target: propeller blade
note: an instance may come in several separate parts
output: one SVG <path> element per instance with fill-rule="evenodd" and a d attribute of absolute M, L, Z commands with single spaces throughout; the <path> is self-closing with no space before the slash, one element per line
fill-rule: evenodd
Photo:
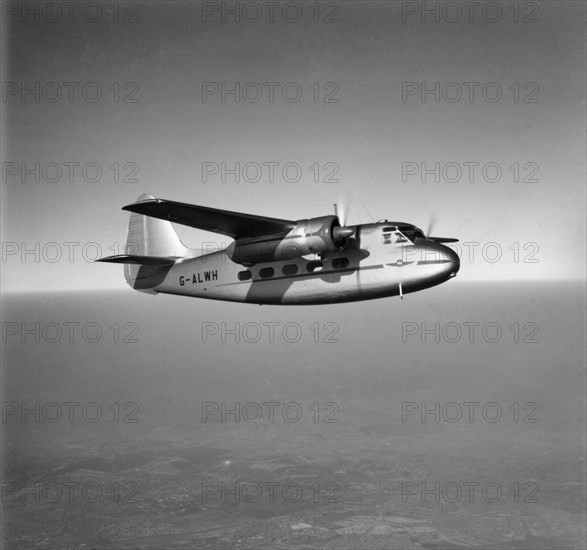
<path fill-rule="evenodd" d="M 347 221 L 348 217 L 348 206 L 346 203 L 342 202 L 340 203 L 339 204 L 339 222 L 343 227 L 346 226 Z"/>
<path fill-rule="evenodd" d="M 339 200 L 335 205 L 335 213 L 339 220 L 340 226 L 347 226 L 349 208 L 349 204 L 347 201 Z"/>
<path fill-rule="evenodd" d="M 340 225 L 333 228 L 333 239 L 337 246 L 342 247 L 348 238 L 353 235 L 354 229 L 347 227 L 346 226 L 348 220 L 349 202 L 344 200 L 339 195 L 339 200 L 334 205 L 334 211 Z"/>
<path fill-rule="evenodd" d="M 428 227 L 426 234 L 427 238 L 432 233 L 433 229 L 436 224 L 437 219 L 435 214 L 436 213 L 432 212 L 429 222 Z"/>
<path fill-rule="evenodd" d="M 459 242 L 459 239 L 454 238 L 434 237 L 430 236 L 437 221 L 436 215 L 433 211 L 429 221 L 428 228 L 426 234 L 426 239 L 438 243 L 448 243 Z"/>

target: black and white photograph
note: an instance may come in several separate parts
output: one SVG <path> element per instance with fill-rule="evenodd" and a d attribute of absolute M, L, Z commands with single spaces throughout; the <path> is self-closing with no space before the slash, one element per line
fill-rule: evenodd
<path fill-rule="evenodd" d="M 1 0 L 1 187 L 0 548 L 8 550 L 556 550 L 587 548 L 586 97 L 587 2 L 575 0 Z"/>

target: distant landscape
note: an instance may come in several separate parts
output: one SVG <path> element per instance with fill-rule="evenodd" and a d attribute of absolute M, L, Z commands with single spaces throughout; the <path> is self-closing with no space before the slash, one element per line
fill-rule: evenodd
<path fill-rule="evenodd" d="M 585 530 L 585 282 L 463 283 L 457 281 L 405 297 L 320 307 L 260 307 L 124 291 L 3 294 L 2 414 L 3 444 L 2 496 L 5 548 L 79 548 L 342 549 L 477 548 L 481 549 L 584 548 L 587 542 Z"/>

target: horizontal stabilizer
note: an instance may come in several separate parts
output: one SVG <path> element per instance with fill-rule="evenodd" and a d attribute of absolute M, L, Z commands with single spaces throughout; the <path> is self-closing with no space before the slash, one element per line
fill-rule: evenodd
<path fill-rule="evenodd" d="M 123 264 L 152 265 L 160 266 L 167 265 L 173 265 L 179 258 L 132 255 L 116 255 L 102 258 L 95 260 L 98 262 L 105 262 Z"/>

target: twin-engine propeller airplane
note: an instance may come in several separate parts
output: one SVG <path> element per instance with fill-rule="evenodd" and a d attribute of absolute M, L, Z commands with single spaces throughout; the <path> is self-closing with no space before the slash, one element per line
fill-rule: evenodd
<path fill-rule="evenodd" d="M 414 225 L 384 220 L 374 223 L 347 226 L 343 216 L 333 215 L 295 221 L 253 215 L 170 201 L 143 195 L 138 201 L 123 208 L 131 213 L 125 254 L 102 258 L 96 261 L 124 264 L 125 281 L 134 289 L 152 294 L 163 293 L 229 301 L 277 305 L 324 304 L 365 300 L 410 293 L 440 284 L 455 276 L 460 266 L 459 258 L 453 250 L 440 244 L 459 240 L 427 236 Z M 201 255 L 182 244 L 170 222 L 226 235 L 235 240 L 228 247 L 216 247 L 214 252 Z"/>

